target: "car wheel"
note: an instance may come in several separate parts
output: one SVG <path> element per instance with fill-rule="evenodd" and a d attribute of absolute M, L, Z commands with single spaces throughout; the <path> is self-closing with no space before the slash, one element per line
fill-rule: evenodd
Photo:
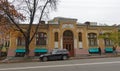
<path fill-rule="evenodd" d="M 62 58 L 63 60 L 67 60 L 67 56 L 63 56 Z"/>
<path fill-rule="evenodd" d="M 42 61 L 44 61 L 44 62 L 48 60 L 48 58 L 47 57 L 43 57 Z"/>

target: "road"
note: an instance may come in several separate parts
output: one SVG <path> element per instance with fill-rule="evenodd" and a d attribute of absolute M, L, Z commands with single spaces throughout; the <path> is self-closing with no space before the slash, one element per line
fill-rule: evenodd
<path fill-rule="evenodd" d="M 55 61 L 41 62 L 37 62 L 21 63 L 16 63 L 4 64 L 0 64 L 0 71 L 120 71 L 120 57 L 115 57 L 117 58 L 107 58 L 91 59 L 85 59 L 73 60 L 59 61 Z"/>

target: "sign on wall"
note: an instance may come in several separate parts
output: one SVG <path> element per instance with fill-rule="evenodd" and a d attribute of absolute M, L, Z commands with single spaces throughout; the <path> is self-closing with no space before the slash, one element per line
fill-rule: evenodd
<path fill-rule="evenodd" d="M 74 28 L 74 25 L 72 24 L 64 24 L 63 23 L 62 28 Z"/>
<path fill-rule="evenodd" d="M 79 48 L 83 48 L 82 42 L 79 42 Z"/>
<path fill-rule="evenodd" d="M 58 42 L 54 42 L 54 48 L 58 48 Z"/>

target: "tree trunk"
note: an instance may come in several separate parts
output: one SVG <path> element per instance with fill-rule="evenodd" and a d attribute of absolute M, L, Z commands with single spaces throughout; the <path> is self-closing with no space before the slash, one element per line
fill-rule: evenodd
<path fill-rule="evenodd" d="M 29 40 L 27 38 L 25 41 L 25 57 L 29 57 Z"/>

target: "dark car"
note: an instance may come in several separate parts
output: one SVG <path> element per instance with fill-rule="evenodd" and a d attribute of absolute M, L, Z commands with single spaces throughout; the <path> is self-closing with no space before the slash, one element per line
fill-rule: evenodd
<path fill-rule="evenodd" d="M 53 51 L 48 54 L 44 54 L 40 55 L 39 59 L 41 60 L 39 61 L 43 61 L 56 60 L 67 60 L 69 57 L 69 52 L 65 49 L 53 49 L 55 50 L 51 50 Z"/>

